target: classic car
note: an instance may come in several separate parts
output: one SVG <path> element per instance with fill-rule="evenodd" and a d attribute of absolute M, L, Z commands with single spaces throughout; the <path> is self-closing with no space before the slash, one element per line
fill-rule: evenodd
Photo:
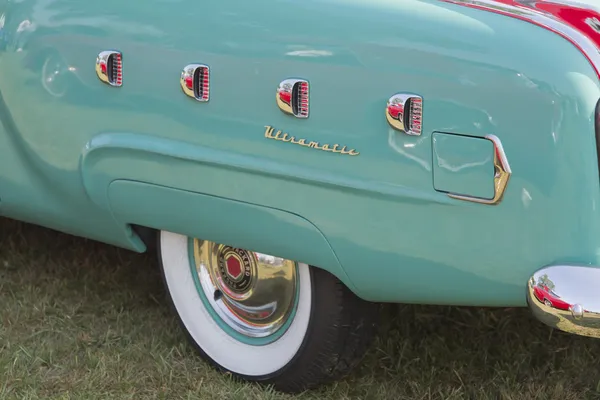
<path fill-rule="evenodd" d="M 541 284 L 534 287 L 534 295 L 537 300 L 542 303 L 549 307 L 552 307 L 563 310 L 571 310 L 572 305 L 564 301 L 551 289 L 545 285 Z"/>
<path fill-rule="evenodd" d="M 156 251 L 170 301 L 185 333 L 202 358 L 221 371 L 286 392 L 306 390 L 345 376 L 362 358 L 378 328 L 379 306 L 387 302 L 467 306 L 528 307 L 533 315 L 555 329 L 600 338 L 596 315 L 600 310 L 600 179 L 598 158 L 600 146 L 600 9 L 597 0 L 291 0 L 144 1 L 19 0 L 0 0 L 0 215 L 139 252 Z M 534 300 L 537 285 L 545 285 L 571 307 L 562 311 Z"/>

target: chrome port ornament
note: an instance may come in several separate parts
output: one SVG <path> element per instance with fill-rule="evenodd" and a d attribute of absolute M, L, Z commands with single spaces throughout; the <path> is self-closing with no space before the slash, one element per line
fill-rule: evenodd
<path fill-rule="evenodd" d="M 490 199 L 448 193 L 448 196 L 455 199 L 473 202 L 488 205 L 498 205 L 502 200 L 512 174 L 512 171 L 510 166 L 500 139 L 494 135 L 488 135 L 484 138 L 493 142 L 494 150 L 493 160 L 494 168 L 494 196 Z"/>
<path fill-rule="evenodd" d="M 308 118 L 309 114 L 309 85 L 308 81 L 300 79 L 286 79 L 280 83 L 277 89 L 276 98 L 277 105 L 284 113 L 292 115 L 298 118 Z"/>
<path fill-rule="evenodd" d="M 387 121 L 394 129 L 412 136 L 420 136 L 422 132 L 423 98 L 415 94 L 403 93 L 397 93 L 388 100 L 385 113 Z"/>
<path fill-rule="evenodd" d="M 121 87 L 123 83 L 123 70 L 122 53 L 117 51 L 103 51 L 97 56 L 95 69 L 98 77 L 101 81 L 111 86 L 117 87 Z"/>
<path fill-rule="evenodd" d="M 182 70 L 180 80 L 181 88 L 186 95 L 201 102 L 208 102 L 210 98 L 210 68 L 204 64 L 189 64 Z"/>

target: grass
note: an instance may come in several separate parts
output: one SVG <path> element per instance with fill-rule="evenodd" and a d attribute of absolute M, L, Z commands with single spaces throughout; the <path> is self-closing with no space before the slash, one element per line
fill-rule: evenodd
<path fill-rule="evenodd" d="M 166 302 L 157 264 L 151 253 L 142 255 L 6 219 L 0 220 L 0 399 L 142 399 L 319 399 L 569 399 L 600 398 L 600 341 L 556 332 L 534 320 L 526 309 L 494 309 L 412 306 L 390 306 L 386 311 L 380 335 L 360 367 L 347 380 L 294 397 L 280 394 L 256 385 L 239 383 L 212 370 L 196 356 L 181 332 Z"/>

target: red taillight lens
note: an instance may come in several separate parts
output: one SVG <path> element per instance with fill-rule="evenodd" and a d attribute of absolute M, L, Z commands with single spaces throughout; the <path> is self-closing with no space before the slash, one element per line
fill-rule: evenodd
<path fill-rule="evenodd" d="M 410 101 L 410 111 L 408 117 L 408 122 L 409 130 L 416 135 L 421 135 L 422 129 L 422 98 L 411 98 Z"/>
<path fill-rule="evenodd" d="M 115 58 L 113 64 L 113 79 L 114 81 L 117 86 L 121 86 L 122 84 L 123 79 L 122 62 L 122 57 L 120 53 L 118 53 L 113 56 Z"/>
<path fill-rule="evenodd" d="M 298 116 L 303 117 L 308 117 L 309 111 L 309 87 L 308 82 L 300 82 L 298 90 Z"/>
<path fill-rule="evenodd" d="M 208 67 L 203 66 L 198 68 L 198 72 L 197 83 L 198 81 L 197 97 L 205 101 L 209 100 L 209 95 L 210 83 L 209 81 L 210 77 L 210 72 Z"/>

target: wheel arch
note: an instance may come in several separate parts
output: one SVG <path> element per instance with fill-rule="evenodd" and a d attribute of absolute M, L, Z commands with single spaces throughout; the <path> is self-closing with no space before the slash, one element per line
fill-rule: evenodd
<path fill-rule="evenodd" d="M 321 230 L 305 217 L 292 212 L 253 201 L 253 194 L 236 186 L 238 180 L 247 182 L 249 175 L 275 178 L 265 182 L 254 182 L 250 187 L 266 190 L 276 189 L 278 180 L 294 179 L 303 182 L 308 178 L 281 164 L 270 166 L 258 157 L 250 157 L 234 152 L 224 152 L 175 140 L 138 133 L 105 132 L 92 137 L 83 150 L 79 164 L 83 185 L 90 200 L 99 207 L 112 214 L 117 223 L 139 242 L 148 245 L 149 234 L 148 229 L 165 230 L 298 261 L 326 270 L 336 277 L 358 296 L 358 291 L 344 270 L 334 250 Z M 231 182 L 224 181 L 215 175 L 224 170 L 232 171 Z M 269 228 L 260 232 L 261 224 Z"/>
<path fill-rule="evenodd" d="M 317 227 L 306 219 L 290 212 L 201 193 L 186 191 L 149 183 L 127 180 L 114 180 L 107 189 L 107 203 L 117 223 L 129 229 L 133 227 L 134 234 L 147 233 L 148 229 L 168 231 L 286 258 L 305 263 L 326 270 L 335 276 L 357 295 L 357 290 L 344 271 L 334 251 L 325 237 Z"/>

